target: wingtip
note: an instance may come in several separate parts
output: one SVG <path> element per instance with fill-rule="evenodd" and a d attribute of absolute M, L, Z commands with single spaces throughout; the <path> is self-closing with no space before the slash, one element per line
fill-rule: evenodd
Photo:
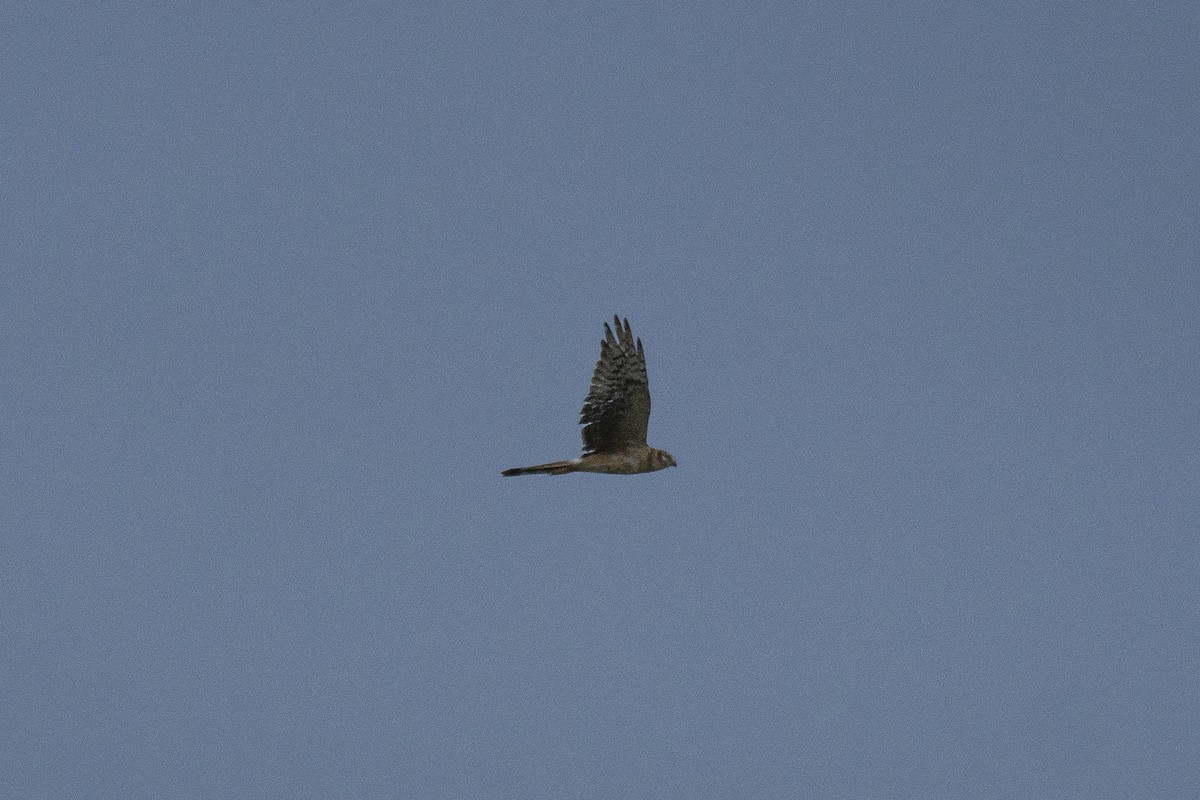
<path fill-rule="evenodd" d="M 620 315 L 614 314 L 613 319 L 613 326 L 611 329 L 608 323 L 604 323 L 607 338 L 612 342 L 621 346 L 622 349 L 633 345 L 634 339 L 630 323 L 628 317 L 622 319 Z"/>

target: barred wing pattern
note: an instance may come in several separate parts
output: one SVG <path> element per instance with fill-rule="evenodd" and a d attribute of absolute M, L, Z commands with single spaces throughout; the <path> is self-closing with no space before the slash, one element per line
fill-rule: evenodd
<path fill-rule="evenodd" d="M 640 338 L 635 340 L 627 318 L 623 324 L 619 317 L 613 316 L 616 332 L 605 323 L 606 338 L 601 342 L 601 354 L 594 371 L 589 392 L 580 417 L 585 452 L 599 452 L 646 444 L 651 405 L 644 352 Z"/>

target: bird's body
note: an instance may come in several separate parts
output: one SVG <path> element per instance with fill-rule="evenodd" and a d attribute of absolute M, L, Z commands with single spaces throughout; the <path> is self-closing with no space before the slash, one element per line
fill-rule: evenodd
<path fill-rule="evenodd" d="M 601 342 L 601 355 L 593 374 L 590 390 L 581 412 L 580 421 L 583 426 L 584 454 L 581 458 L 501 471 L 504 476 L 535 474 L 559 475 L 574 472 L 591 472 L 611 474 L 635 474 L 660 470 L 676 464 L 675 459 L 664 451 L 649 447 L 646 441 L 650 411 L 650 398 L 644 352 L 640 339 L 635 340 L 628 321 L 614 317 L 616 333 L 605 323 L 606 338 Z"/>
<path fill-rule="evenodd" d="M 580 458 L 553 462 L 535 466 L 503 470 L 501 475 L 512 476 L 531 474 L 547 474 L 558 475 L 573 472 L 590 472 L 612 474 L 635 474 L 654 471 L 676 465 L 673 458 L 667 452 L 644 445 L 641 450 L 631 449 L 618 452 L 586 454 Z"/>

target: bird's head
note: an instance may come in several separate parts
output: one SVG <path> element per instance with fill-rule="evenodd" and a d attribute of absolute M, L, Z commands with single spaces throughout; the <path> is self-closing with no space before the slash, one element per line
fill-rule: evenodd
<path fill-rule="evenodd" d="M 668 467 L 673 467 L 677 466 L 677 462 L 673 456 L 665 451 L 657 449 L 651 449 L 651 462 L 654 469 L 659 470 Z"/>

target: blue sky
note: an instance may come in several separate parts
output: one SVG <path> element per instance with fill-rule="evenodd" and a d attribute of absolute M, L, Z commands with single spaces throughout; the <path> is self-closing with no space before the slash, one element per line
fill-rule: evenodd
<path fill-rule="evenodd" d="M 10 11 L 3 36 L 0 459 L 0 794 L 45 798 L 1189 797 L 1200 779 L 1199 493 L 1200 107 L 1197 10 L 1190 4 L 691 4 L 514 4 L 504 5 L 30 5 Z M 642 476 L 499 477 L 500 469 L 576 455 L 577 418 L 606 318 L 626 314 L 646 346 L 655 406 L 649 442 L 676 455 L 680 468 Z"/>

